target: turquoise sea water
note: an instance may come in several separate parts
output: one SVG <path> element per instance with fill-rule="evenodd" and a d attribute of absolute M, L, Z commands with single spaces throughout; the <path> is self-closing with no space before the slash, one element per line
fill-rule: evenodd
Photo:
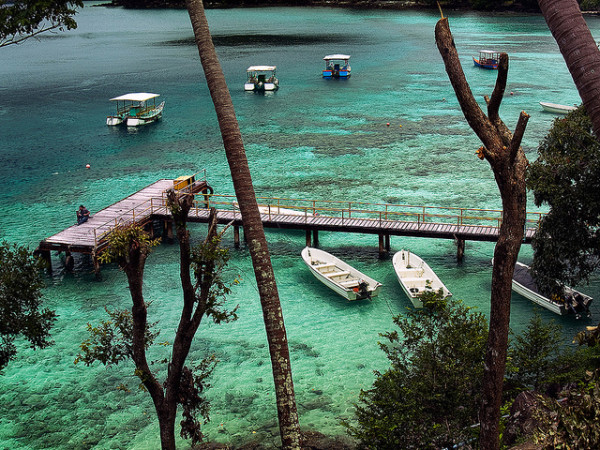
<path fill-rule="evenodd" d="M 208 19 L 240 123 L 258 196 L 272 196 L 499 209 L 500 201 L 490 167 L 474 155 L 480 144 L 463 119 L 435 46 L 433 32 L 438 12 L 357 11 L 321 8 L 262 8 L 207 11 Z M 213 108 L 203 76 L 186 11 L 129 11 L 116 8 L 94 8 L 89 4 L 78 14 L 78 30 L 45 36 L 0 51 L 0 238 L 35 248 L 40 240 L 74 223 L 75 208 L 83 202 L 92 213 L 160 178 L 174 177 L 206 169 L 209 182 L 219 194 L 233 191 Z M 86 338 L 86 325 L 105 318 L 104 308 L 128 308 L 130 304 L 125 276 L 115 266 L 104 266 L 102 281 L 96 281 L 86 258 L 76 258 L 75 273 L 64 272 L 59 256 L 53 256 L 54 274 L 47 277 L 46 301 L 60 316 L 53 333 L 55 346 L 36 352 L 23 348 L 0 379 L 0 447 L 13 449 L 158 448 L 158 429 L 149 395 L 137 390 L 131 367 L 74 366 L 79 344 Z M 320 233 L 320 245 L 385 284 L 374 302 L 348 303 L 325 288 L 304 268 L 299 256 L 306 240 L 303 232 L 267 231 L 287 327 L 301 426 L 330 434 L 343 434 L 339 419 L 350 417 L 358 392 L 371 386 L 374 370 L 384 370 L 388 365 L 377 345 L 378 333 L 392 329 L 392 317 L 410 305 L 394 277 L 390 259 L 378 259 L 377 237 Z M 231 274 L 241 277 L 228 302 L 239 307 L 240 320 L 229 325 L 202 324 L 190 358 L 194 361 L 214 352 L 220 361 L 207 394 L 212 402 L 211 422 L 203 428 L 211 440 L 238 442 L 254 438 L 269 442 L 277 435 L 273 385 L 261 313 L 248 250 L 232 250 Z M 471 59 L 482 47 L 507 51 L 511 58 L 508 86 L 500 114 L 512 129 L 522 109 L 531 115 L 524 142 L 529 159 L 535 158 L 537 145 L 555 118 L 541 111 L 538 101 L 572 104 L 580 101 L 560 53 L 541 16 L 450 13 L 450 23 L 471 88 L 481 104 L 494 85 L 496 73 L 473 68 Z M 393 237 L 392 251 L 408 248 L 427 260 L 457 298 L 488 313 L 493 244 L 467 242 L 465 262 L 457 264 L 452 241 Z M 148 260 L 144 291 L 165 340 L 173 339 L 180 299 L 177 246 L 161 245 Z M 105 126 L 105 116 L 113 112 L 110 97 L 133 91 L 159 92 L 167 104 L 162 122 L 133 131 Z M 277 64 L 281 89 L 272 95 L 244 93 L 245 68 L 254 64 Z M 353 76 L 347 81 L 321 79 L 322 56 L 339 52 L 352 54 Z M 524 298 L 513 295 L 512 327 L 519 332 L 537 309 Z M 577 330 L 600 317 L 599 301 L 591 321 L 562 318 L 538 309 L 543 318 L 563 324 L 566 343 Z M 587 21 L 594 36 L 600 36 L 600 19 L 591 16 Z M 600 279 L 582 290 L 600 299 Z M 191 226 L 196 241 L 203 237 L 204 226 Z M 531 260 L 531 248 L 523 246 L 521 260 Z M 131 388 L 129 394 L 116 389 L 125 380 Z M 233 248 L 233 236 L 228 233 L 225 244 Z"/>

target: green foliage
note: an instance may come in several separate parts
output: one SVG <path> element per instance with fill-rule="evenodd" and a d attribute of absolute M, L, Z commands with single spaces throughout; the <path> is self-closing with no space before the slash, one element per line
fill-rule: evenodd
<path fill-rule="evenodd" d="M 85 341 L 80 345 L 81 351 L 75 360 L 75 364 L 82 362 L 87 366 L 91 365 L 93 362 L 98 361 L 105 365 L 117 364 L 123 360 L 132 358 L 133 338 L 133 328 L 131 312 L 127 311 L 111 311 L 107 308 L 104 308 L 111 320 L 103 321 L 97 328 L 87 323 L 87 330 L 90 334 L 90 338 Z M 145 346 L 147 350 L 154 342 L 159 333 L 151 331 L 151 327 L 149 324 L 146 329 L 145 338 Z"/>
<path fill-rule="evenodd" d="M 76 22 L 73 18 L 77 7 L 83 7 L 83 0 L 0 0 L 0 47 L 19 42 L 25 38 L 53 29 L 63 31 L 77 28 Z"/>
<path fill-rule="evenodd" d="M 600 11 L 600 0 L 582 0 L 580 3 L 580 7 L 581 11 Z"/>
<path fill-rule="evenodd" d="M 525 389 L 531 389 L 540 390 L 541 387 L 550 383 L 556 373 L 556 367 L 560 355 L 561 327 L 553 323 L 545 324 L 538 313 L 534 315 L 525 331 L 521 335 L 516 336 L 508 351 L 507 378 L 513 383 Z"/>
<path fill-rule="evenodd" d="M 146 255 L 150 253 L 152 248 L 160 244 L 160 239 L 151 239 L 150 235 L 139 225 L 124 225 L 115 227 L 107 238 L 107 247 L 105 251 L 100 254 L 98 258 L 100 262 L 105 263 L 112 262 L 116 262 L 122 267 L 126 265 L 130 262 L 131 250 L 139 250 L 139 252 Z"/>
<path fill-rule="evenodd" d="M 232 311 L 225 310 L 223 306 L 230 289 L 224 275 L 229 258 L 228 251 L 220 247 L 222 234 L 216 234 L 216 223 L 213 227 L 209 227 L 209 236 L 202 244 L 191 250 L 188 267 L 181 267 L 194 275 L 194 285 L 189 284 L 189 278 L 182 282 L 184 288 L 189 287 L 189 294 L 184 301 L 182 314 L 173 349 L 173 356 L 171 360 L 167 357 L 152 361 L 151 365 L 168 365 L 167 380 L 161 384 L 145 363 L 146 352 L 155 341 L 159 333 L 152 331 L 155 324 L 145 322 L 148 304 L 133 293 L 134 303 L 133 310 L 142 311 L 134 322 L 131 311 L 107 311 L 110 320 L 104 321 L 97 327 L 88 324 L 89 339 L 81 344 L 81 351 L 74 363 L 84 362 L 87 366 L 97 361 L 106 365 L 117 364 L 126 360 L 145 361 L 137 366 L 134 373 L 141 380 L 140 389 L 152 389 L 151 394 L 156 405 L 169 400 L 174 415 L 177 405 L 182 405 L 181 437 L 192 439 L 192 446 L 202 441 L 201 424 L 208 422 L 209 403 L 203 396 L 204 390 L 209 387 L 208 379 L 216 363 L 214 356 L 208 357 L 192 369 L 184 366 L 191 342 L 203 316 L 210 317 L 216 323 L 227 322 L 237 319 L 236 308 Z M 145 258 L 159 241 L 153 239 L 139 226 L 129 225 L 115 228 L 107 239 L 108 246 L 101 255 L 102 262 L 115 261 L 127 272 L 130 290 L 134 284 L 141 291 L 142 276 Z M 173 201 L 170 206 L 181 235 L 187 236 L 185 213 L 178 202 Z M 134 330 L 142 327 L 144 322 L 144 349 L 134 348 Z M 173 422 L 162 420 L 159 412 L 160 427 L 172 427 Z M 182 374 L 176 379 L 171 379 L 172 373 L 177 373 L 176 359 Z M 167 407 L 157 406 L 157 411 L 165 411 Z M 169 343 L 157 343 L 167 348 Z M 163 390 L 156 389 L 156 385 L 161 385 Z M 166 354 L 158 349 L 157 354 Z M 122 386 L 120 390 L 128 390 Z"/>
<path fill-rule="evenodd" d="M 373 388 L 367 391 L 361 391 L 355 414 L 357 425 L 344 422 L 349 434 L 358 439 L 365 448 L 448 448 L 472 438 L 474 430 L 469 426 L 478 422 L 484 355 L 487 336 L 487 323 L 483 314 L 474 312 L 459 301 L 451 299 L 442 299 L 441 293 L 433 293 L 423 297 L 424 308 L 420 310 L 409 310 L 406 315 L 393 318 L 400 331 L 393 331 L 381 335 L 388 343 L 379 343 L 392 365 L 384 374 L 377 372 Z"/>
<path fill-rule="evenodd" d="M 42 289 L 44 285 L 41 270 L 44 266 L 42 261 L 32 255 L 27 248 L 2 242 L 0 246 L 0 372 L 16 355 L 16 347 L 14 343 L 17 336 L 21 336 L 30 342 L 32 349 L 48 347 L 52 343 L 49 339 L 51 327 L 57 318 L 55 312 L 42 307 Z"/>
<path fill-rule="evenodd" d="M 564 118 L 555 120 L 552 128 L 538 148 L 538 158 L 530 167 L 528 173 L 528 188 L 533 190 L 536 206 L 546 204 L 550 206 L 550 212 L 542 220 L 533 242 L 534 256 L 532 267 L 538 285 L 548 292 L 560 290 L 563 285 L 574 285 L 587 280 L 589 276 L 600 264 L 600 182 L 600 143 L 592 133 L 592 123 L 582 106 Z"/>
<path fill-rule="evenodd" d="M 210 316 L 215 323 L 229 322 L 237 319 L 237 307 L 232 311 L 224 310 L 223 306 L 227 296 L 231 291 L 230 286 L 231 282 L 224 279 L 224 272 L 229 260 L 229 250 L 220 247 L 222 234 L 213 237 L 209 242 L 204 242 L 193 249 L 191 257 L 192 261 L 192 269 L 196 281 L 197 299 L 199 300 L 203 293 L 199 288 L 203 285 L 211 287 L 206 298 L 206 317 Z M 238 281 L 235 278 L 233 282 L 235 285 Z"/>
<path fill-rule="evenodd" d="M 211 386 L 207 380 L 212 373 L 216 365 L 217 361 L 213 354 L 202 361 L 202 362 L 191 370 L 185 366 L 183 369 L 182 378 L 180 383 L 178 404 L 182 405 L 183 409 L 180 434 L 183 439 L 192 439 L 192 446 L 202 442 L 204 436 L 201 430 L 201 423 L 197 418 L 201 416 L 205 425 L 209 420 L 209 403 L 202 395 L 203 391 Z"/>

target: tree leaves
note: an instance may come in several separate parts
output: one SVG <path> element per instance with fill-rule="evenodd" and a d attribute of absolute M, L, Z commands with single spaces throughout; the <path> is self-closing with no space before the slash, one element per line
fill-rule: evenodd
<path fill-rule="evenodd" d="M 0 372 L 16 354 L 14 343 L 16 336 L 22 336 L 30 342 L 32 348 L 43 348 L 52 344 L 50 338 L 50 329 L 57 318 L 55 312 L 42 307 L 42 289 L 44 285 L 41 273 L 44 263 L 29 252 L 27 248 L 2 242 L 0 246 Z"/>
<path fill-rule="evenodd" d="M 539 286 L 549 292 L 559 291 L 564 284 L 577 285 L 582 281 L 586 281 L 591 273 L 600 266 L 600 149 L 600 143 L 592 131 L 592 124 L 584 109 L 580 108 L 563 118 L 555 120 L 552 128 L 538 148 L 538 159 L 529 167 L 527 185 L 533 191 L 536 206 L 549 205 L 550 211 L 542 220 L 533 242 L 534 258 L 532 269 Z"/>

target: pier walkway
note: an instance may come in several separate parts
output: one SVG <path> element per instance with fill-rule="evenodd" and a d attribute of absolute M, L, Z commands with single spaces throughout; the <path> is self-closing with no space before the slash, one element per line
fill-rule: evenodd
<path fill-rule="evenodd" d="M 379 247 L 381 252 L 390 250 L 390 236 L 403 236 L 452 239 L 458 244 L 458 257 L 462 258 L 465 240 L 493 242 L 497 240 L 502 219 L 502 211 L 496 210 L 369 203 L 258 197 L 258 201 L 263 223 L 266 228 L 306 230 L 306 244 L 311 246 L 311 233 L 314 245 L 318 245 L 318 231 L 374 234 L 379 236 Z M 166 206 L 166 191 L 173 188 L 174 180 L 162 179 L 92 215 L 86 223 L 72 226 L 40 242 L 38 250 L 49 261 L 51 251 L 77 252 L 91 254 L 94 260 L 107 245 L 106 238 L 115 226 L 135 223 L 145 225 L 157 221 L 163 221 L 166 232 L 171 233 L 171 216 Z M 189 222 L 207 223 L 209 215 L 208 207 L 217 208 L 217 219 L 220 224 L 233 224 L 236 244 L 239 245 L 239 228 L 244 226 L 234 195 L 209 194 L 204 190 L 196 195 L 195 205 L 188 215 Z M 528 213 L 524 243 L 530 243 L 543 213 Z"/>

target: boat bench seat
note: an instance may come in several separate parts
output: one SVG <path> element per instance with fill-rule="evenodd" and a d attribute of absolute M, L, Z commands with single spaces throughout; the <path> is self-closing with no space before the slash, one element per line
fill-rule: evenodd
<path fill-rule="evenodd" d="M 325 263 L 321 264 L 318 264 L 313 266 L 313 268 L 320 271 L 323 269 L 334 268 L 335 266 L 335 264 L 329 263 Z"/>
<path fill-rule="evenodd" d="M 352 280 L 342 281 L 338 283 L 344 287 L 349 288 L 360 286 L 359 285 L 359 281 L 361 280 L 355 279 L 350 279 Z"/>
<path fill-rule="evenodd" d="M 425 285 L 427 281 L 427 279 L 422 277 L 417 277 L 413 278 L 402 278 L 403 282 L 407 283 L 408 284 L 413 284 L 415 285 L 420 284 Z"/>
<path fill-rule="evenodd" d="M 339 272 L 326 273 L 325 275 L 330 278 L 334 277 L 345 276 L 350 275 L 350 272 L 346 271 L 337 271 Z"/>

